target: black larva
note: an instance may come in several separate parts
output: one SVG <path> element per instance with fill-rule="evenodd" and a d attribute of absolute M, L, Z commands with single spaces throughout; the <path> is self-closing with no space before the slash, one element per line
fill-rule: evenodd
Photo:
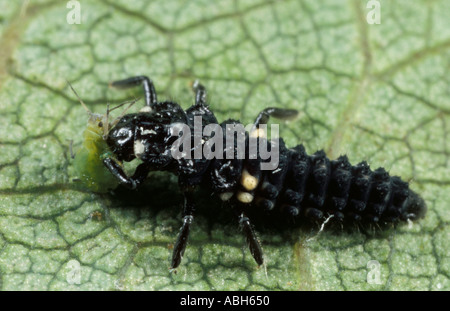
<path fill-rule="evenodd" d="M 195 205 L 194 191 L 199 186 L 207 187 L 222 200 L 229 202 L 246 237 L 251 253 L 258 265 L 264 264 L 263 253 L 248 216 L 253 212 L 269 217 L 274 214 L 285 214 L 287 219 L 306 219 L 320 223 L 331 216 L 334 222 L 342 224 L 373 224 L 378 226 L 422 218 L 426 212 L 426 206 L 423 200 L 408 187 L 408 183 L 395 176 L 390 176 L 382 167 L 372 171 L 365 161 L 352 167 L 345 155 L 335 160 L 328 159 L 323 151 L 318 151 L 312 155 L 307 155 L 302 145 L 289 149 L 281 139 L 279 145 L 279 163 L 277 169 L 269 171 L 260 170 L 261 156 L 254 159 L 223 158 L 175 159 L 171 154 L 171 148 L 176 138 L 172 134 L 174 124 L 186 124 L 191 130 L 193 142 L 195 138 L 194 117 L 201 116 L 203 127 L 218 122 L 206 104 L 206 90 L 200 83 L 194 83 L 193 88 L 196 93 L 195 104 L 185 111 L 177 103 L 169 101 L 158 102 L 153 82 L 143 75 L 113 82 L 112 86 L 122 88 L 142 85 L 145 93 L 145 105 L 140 112 L 123 115 L 117 123 L 110 125 L 105 138 L 109 150 L 101 156 L 104 165 L 121 184 L 132 189 L 139 187 L 151 171 L 170 171 L 178 176 L 179 185 L 184 197 L 183 222 L 173 253 L 171 268 L 176 268 L 180 263 L 186 247 L 191 225 L 194 219 Z M 247 148 L 250 135 L 264 136 L 258 132 L 261 124 L 266 124 L 270 116 L 282 119 L 289 119 L 296 115 L 298 111 L 268 107 L 258 115 L 251 133 L 246 132 L 243 137 Z M 131 161 L 137 157 L 143 162 L 137 166 L 133 176 L 127 176 L 121 165 L 123 161 Z M 221 123 L 225 143 L 226 124 L 239 124 L 234 120 L 228 120 Z M 204 143 L 212 136 L 201 136 Z M 194 147 L 190 152 L 195 153 Z"/>

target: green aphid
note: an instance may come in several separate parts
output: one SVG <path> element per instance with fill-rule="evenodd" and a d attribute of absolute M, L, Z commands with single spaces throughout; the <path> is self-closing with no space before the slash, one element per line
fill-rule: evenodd
<path fill-rule="evenodd" d="M 120 104 L 112 109 L 108 107 L 105 115 L 93 113 L 88 109 L 86 105 L 81 99 L 73 88 L 69 82 L 69 85 L 83 107 L 87 112 L 89 116 L 87 126 L 83 134 L 83 142 L 81 148 L 76 151 L 73 164 L 77 173 L 78 179 L 91 191 L 100 193 L 104 193 L 118 186 L 118 181 L 108 170 L 103 164 L 103 159 L 106 157 L 113 158 L 105 139 L 109 131 L 125 113 L 137 100 L 132 101 L 128 107 L 122 112 L 121 116 L 117 118 L 111 123 L 109 123 L 109 112 L 122 106 L 127 103 Z"/>
<path fill-rule="evenodd" d="M 78 174 L 78 177 L 86 187 L 93 191 L 102 193 L 115 188 L 118 184 L 117 179 L 113 177 L 103 164 L 102 160 L 106 156 L 110 156 L 109 148 L 103 137 L 104 132 L 103 125 L 107 123 L 105 116 L 98 114 L 90 113 L 88 123 L 83 135 L 83 142 L 81 148 L 75 153 L 74 166 Z"/>

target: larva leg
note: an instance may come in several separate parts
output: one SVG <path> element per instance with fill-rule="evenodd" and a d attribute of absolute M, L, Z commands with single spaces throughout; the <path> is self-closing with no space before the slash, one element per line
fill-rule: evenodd
<path fill-rule="evenodd" d="M 145 76 L 136 76 L 125 79 L 111 82 L 111 86 L 122 89 L 124 89 L 141 85 L 143 86 L 145 97 L 145 102 L 146 106 L 151 107 L 155 106 L 157 103 L 157 97 L 155 89 L 152 80 Z"/>
<path fill-rule="evenodd" d="M 150 169 L 145 163 L 140 164 L 136 169 L 134 174 L 130 177 L 126 174 L 122 167 L 121 167 L 117 161 L 111 158 L 106 158 L 102 161 L 105 166 L 118 181 L 123 185 L 130 189 L 135 189 L 144 181 L 148 174 Z"/>
<path fill-rule="evenodd" d="M 262 112 L 261 111 L 258 115 L 255 120 L 254 125 L 256 129 L 260 124 L 267 124 L 267 121 L 268 123 L 270 117 L 273 117 L 282 120 L 291 120 L 298 116 L 298 111 L 293 109 L 284 109 L 272 107 L 264 109 Z"/>
<path fill-rule="evenodd" d="M 257 264 L 260 266 L 264 263 L 264 258 L 263 254 L 262 249 L 254 231 L 250 222 L 249 218 L 243 213 L 242 212 L 239 216 L 239 223 L 243 231 L 248 245 L 251 253 Z"/>
<path fill-rule="evenodd" d="M 193 89 L 195 93 L 195 105 L 199 105 L 204 106 L 206 105 L 206 97 L 207 93 L 205 87 L 201 84 L 200 84 L 198 80 L 195 80 L 192 86 Z"/>
<path fill-rule="evenodd" d="M 190 231 L 190 226 L 194 219 L 194 212 L 195 208 L 193 195 L 193 191 L 188 190 L 184 192 L 184 197 L 185 201 L 184 204 L 183 219 L 183 223 L 181 229 L 174 247 L 171 265 L 171 269 L 177 268 L 181 262 L 183 256 L 186 248 Z"/>

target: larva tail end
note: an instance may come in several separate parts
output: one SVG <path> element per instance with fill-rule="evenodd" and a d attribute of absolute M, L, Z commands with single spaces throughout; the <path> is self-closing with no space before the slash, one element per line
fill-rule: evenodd
<path fill-rule="evenodd" d="M 407 205 L 406 215 L 407 219 L 413 220 L 417 220 L 425 217 L 427 210 L 427 206 L 425 202 L 418 194 L 411 190 L 409 190 L 410 192 L 408 200 L 408 207 Z"/>

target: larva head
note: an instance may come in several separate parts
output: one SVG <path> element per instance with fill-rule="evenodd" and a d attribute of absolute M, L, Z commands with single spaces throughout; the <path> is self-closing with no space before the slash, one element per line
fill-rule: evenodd
<path fill-rule="evenodd" d="M 177 135 L 173 135 L 173 131 L 178 125 L 188 127 L 181 130 L 184 136 L 190 136 L 186 133 L 191 130 L 185 123 L 187 122 L 185 113 L 178 104 L 171 102 L 160 102 L 155 110 L 149 107 L 145 107 L 137 113 L 131 113 L 123 115 L 111 124 L 111 128 L 105 139 L 111 151 L 118 161 L 129 161 L 138 158 L 149 165 L 155 170 L 162 170 L 174 160 L 171 152 L 174 141 L 177 140 Z"/>
<path fill-rule="evenodd" d="M 123 116 L 118 122 L 109 132 L 106 141 L 111 151 L 119 161 L 131 161 L 136 158 L 138 158 L 147 163 L 159 167 L 163 166 L 169 161 L 167 151 L 170 150 L 171 142 L 170 128 L 169 124 L 165 124 L 153 114 L 133 113 Z"/>
<path fill-rule="evenodd" d="M 112 152 L 116 157 L 120 161 L 130 161 L 135 158 L 134 149 L 136 127 L 134 114 L 129 114 L 122 117 L 119 121 L 109 132 L 105 139 Z"/>

